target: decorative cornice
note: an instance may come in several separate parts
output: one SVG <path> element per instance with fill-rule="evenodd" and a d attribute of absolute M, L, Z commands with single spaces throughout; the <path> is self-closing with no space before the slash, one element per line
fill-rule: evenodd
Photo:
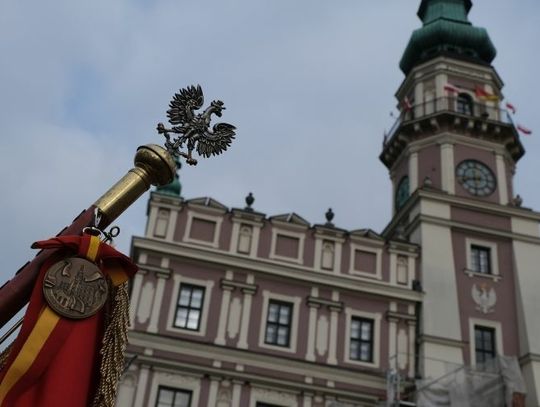
<path fill-rule="evenodd" d="M 142 271 L 156 274 L 159 277 L 166 278 L 166 279 L 170 277 L 171 273 L 171 269 L 154 266 L 149 265 L 145 264 L 137 264 L 140 270 L 138 271 L 140 272 Z"/>
<path fill-rule="evenodd" d="M 317 297 L 309 296 L 308 296 L 306 301 L 307 305 L 311 307 L 316 306 L 314 307 L 326 306 L 333 310 L 340 312 L 343 308 L 343 302 L 329 300 Z"/>
<path fill-rule="evenodd" d="M 416 316 L 393 311 L 388 311 L 387 310 L 386 315 L 387 320 L 388 320 L 401 321 L 399 320 L 410 322 L 408 321 L 416 322 L 417 320 Z"/>
<path fill-rule="evenodd" d="M 199 261 L 203 263 L 209 263 L 267 274 L 288 279 L 306 282 L 311 285 L 316 284 L 331 288 L 344 289 L 410 301 L 422 301 L 423 294 L 410 289 L 391 285 L 390 283 L 357 276 L 352 276 L 341 274 L 332 274 L 325 272 L 317 272 L 313 268 L 266 259 L 242 257 L 229 252 L 224 252 L 213 248 L 176 242 L 165 242 L 150 238 L 132 237 L 132 254 L 136 248 L 165 254 L 169 256 L 180 257 Z"/>
<path fill-rule="evenodd" d="M 234 290 L 235 288 L 239 288 L 242 292 L 250 294 L 254 294 L 258 291 L 258 287 L 257 285 L 249 284 L 231 280 L 223 279 L 221 279 L 221 286 L 222 288 L 226 288 Z"/>
<path fill-rule="evenodd" d="M 377 371 L 358 369 L 353 370 L 321 364 L 317 364 L 300 359 L 292 359 L 288 356 L 268 355 L 251 351 L 208 344 L 139 331 L 129 331 L 129 343 L 138 346 L 149 347 L 161 351 L 182 355 L 198 356 L 212 360 L 218 360 L 225 362 L 273 370 L 278 372 L 283 370 L 283 363 L 287 364 L 287 373 L 299 375 L 299 380 L 294 382 L 272 378 L 240 371 L 214 368 L 208 365 L 195 365 L 156 356 L 139 355 L 137 359 L 140 363 L 149 364 L 158 368 L 181 369 L 190 372 L 214 375 L 223 375 L 226 370 L 227 376 L 237 380 L 245 380 L 257 383 L 275 381 L 274 385 L 279 384 L 286 388 L 292 388 L 311 391 L 317 391 L 324 387 L 326 393 L 331 392 L 337 394 L 343 392 L 358 399 L 358 392 L 349 392 L 333 388 L 328 390 L 325 386 L 309 385 L 302 379 L 307 375 L 322 380 L 331 380 L 335 382 L 366 386 L 377 390 L 385 390 L 385 377 L 383 371 Z M 377 400 L 375 396 L 361 396 L 372 402 Z"/>
<path fill-rule="evenodd" d="M 446 192 L 430 189 L 418 188 L 411 196 L 404 206 L 394 217 L 382 232 L 383 237 L 390 238 L 395 228 L 404 220 L 409 224 L 406 231 L 406 235 L 413 229 L 412 225 L 420 219 L 418 215 L 413 221 L 409 221 L 410 211 L 423 199 L 446 203 L 458 208 L 476 211 L 489 214 L 501 216 L 501 215 L 532 220 L 540 222 L 540 213 L 528 209 L 502 205 L 448 194 Z M 529 236 L 521 235 L 510 232 L 506 232 L 484 227 L 480 228 L 476 227 L 479 230 L 498 233 L 502 233 L 502 236 L 536 243 L 540 243 L 540 240 Z M 452 226 L 459 226 L 466 229 L 475 230 L 474 226 L 446 220 L 445 224 Z M 439 218 L 433 218 L 434 221 Z"/>
<path fill-rule="evenodd" d="M 458 340 L 428 335 L 420 335 L 418 339 L 418 340 L 420 344 L 425 343 L 432 343 L 447 346 L 449 346 L 461 348 L 465 348 L 467 345 L 465 342 Z"/>
<path fill-rule="evenodd" d="M 540 363 L 540 354 L 532 353 L 527 353 L 527 354 L 520 356 L 519 359 L 520 366 L 524 366 L 525 365 L 533 362 Z"/>

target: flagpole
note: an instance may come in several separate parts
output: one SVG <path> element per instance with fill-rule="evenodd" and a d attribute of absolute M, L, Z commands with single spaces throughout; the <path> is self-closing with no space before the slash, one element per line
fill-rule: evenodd
<path fill-rule="evenodd" d="M 160 146 L 153 144 L 138 147 L 134 162 L 135 166 L 131 169 L 116 183 L 100 197 L 97 201 L 75 218 L 71 225 L 63 229 L 58 235 L 79 235 L 86 226 L 94 225 L 94 215 L 95 209 L 99 209 L 101 217 L 98 227 L 103 230 L 108 226 L 146 191 L 153 185 L 158 186 L 165 185 L 173 181 L 176 168 L 175 161 L 167 150 Z M 28 301 L 41 266 L 56 250 L 45 250 L 38 253 L 34 259 L 23 266 L 13 278 L 0 287 L 0 327 L 2 327 L 26 305 Z"/>

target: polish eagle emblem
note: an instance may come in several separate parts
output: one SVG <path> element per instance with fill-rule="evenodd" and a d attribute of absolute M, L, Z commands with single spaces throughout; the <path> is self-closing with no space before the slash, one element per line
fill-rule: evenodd
<path fill-rule="evenodd" d="M 488 287 L 488 285 L 484 283 L 477 287 L 477 285 L 473 283 L 471 295 L 473 299 L 476 304 L 476 309 L 481 312 L 485 314 L 493 312 L 497 300 L 497 296 L 495 291 L 493 287 Z"/>
<path fill-rule="evenodd" d="M 220 117 L 225 109 L 223 101 L 215 100 L 201 113 L 195 113 L 204 105 L 204 98 L 202 88 L 198 85 L 181 89 L 174 96 L 169 106 L 167 113 L 171 128 L 165 128 L 164 123 L 158 123 L 157 128 L 158 133 L 164 135 L 166 139 L 165 146 L 172 155 L 186 157 L 186 162 L 191 165 L 197 165 L 197 160 L 191 156 L 194 149 L 199 155 L 208 158 L 212 155 L 218 155 L 227 150 L 235 136 L 235 126 L 227 123 L 217 123 L 210 129 L 212 114 Z M 185 145 L 187 152 L 179 151 Z M 178 136 L 172 138 L 170 134 L 177 134 Z"/>

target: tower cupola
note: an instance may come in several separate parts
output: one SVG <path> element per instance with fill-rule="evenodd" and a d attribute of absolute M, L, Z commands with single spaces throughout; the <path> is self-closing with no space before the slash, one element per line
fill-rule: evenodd
<path fill-rule="evenodd" d="M 486 65 L 490 65 L 496 55 L 496 50 L 488 35 L 487 31 L 483 28 L 473 26 L 468 19 L 468 14 L 472 6 L 471 0 L 423 0 L 417 13 L 423 23 L 422 27 L 414 31 L 402 57 L 400 64 L 401 70 L 407 75 L 414 66 L 441 55 L 447 55 L 455 58 L 467 60 Z"/>

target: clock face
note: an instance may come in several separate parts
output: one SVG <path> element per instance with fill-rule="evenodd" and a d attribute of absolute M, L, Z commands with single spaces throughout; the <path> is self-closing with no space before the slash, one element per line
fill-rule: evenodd
<path fill-rule="evenodd" d="M 396 191 L 395 204 L 397 210 L 399 210 L 405 203 L 409 197 L 410 193 L 409 188 L 409 180 L 408 176 L 404 176 L 400 181 Z"/>
<path fill-rule="evenodd" d="M 473 195 L 482 197 L 487 196 L 494 192 L 496 185 L 496 180 L 492 171 L 484 164 L 475 160 L 464 160 L 457 166 L 456 171 L 457 180 L 463 187 L 466 190 Z"/>

